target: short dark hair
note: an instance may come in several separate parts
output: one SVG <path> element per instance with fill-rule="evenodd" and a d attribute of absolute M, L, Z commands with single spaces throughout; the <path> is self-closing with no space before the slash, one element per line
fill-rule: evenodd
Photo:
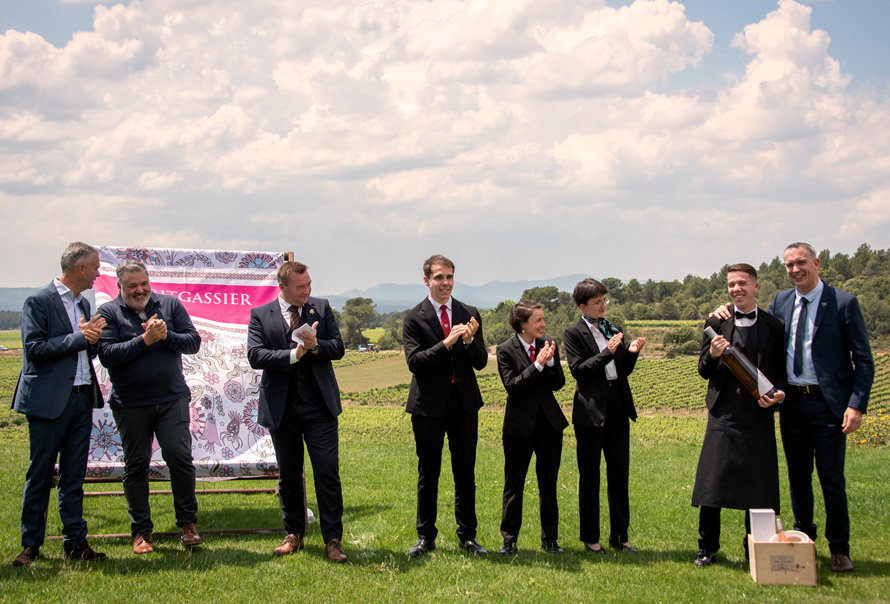
<path fill-rule="evenodd" d="M 572 296 L 575 302 L 579 307 L 583 304 L 587 304 L 590 299 L 607 295 L 608 291 L 604 285 L 596 279 L 590 278 L 586 278 L 578 283 L 575 287 Z"/>
<path fill-rule="evenodd" d="M 802 248 L 808 251 L 812 259 L 818 258 L 816 251 L 813 246 L 807 243 L 803 242 L 796 242 L 786 246 L 785 250 Z"/>
<path fill-rule="evenodd" d="M 98 250 L 94 247 L 82 242 L 70 242 L 62 254 L 60 263 L 63 274 L 71 273 L 78 265 L 85 264 L 88 258 L 94 254 L 98 254 Z"/>
<path fill-rule="evenodd" d="M 308 266 L 302 263 L 294 261 L 284 261 L 279 267 L 277 271 L 277 280 L 279 284 L 287 284 L 290 275 L 294 273 L 301 274 L 305 273 L 308 269 Z"/>
<path fill-rule="evenodd" d="M 751 265 L 746 263 L 736 263 L 738 264 L 733 264 L 728 267 L 727 273 L 732 272 L 743 272 L 748 274 L 752 277 L 755 282 L 757 282 L 757 272 L 755 268 Z"/>
<path fill-rule="evenodd" d="M 438 254 L 430 257 L 424 262 L 423 267 L 424 276 L 428 278 L 431 276 L 432 270 L 432 266 L 437 264 L 449 266 L 453 272 L 455 269 L 454 263 L 443 255 L 438 255 Z"/>
<path fill-rule="evenodd" d="M 122 281 L 124 274 L 138 271 L 142 271 L 147 277 L 148 272 L 144 264 L 138 260 L 130 259 L 124 259 L 116 266 L 116 275 L 118 283 L 122 285 Z"/>
<path fill-rule="evenodd" d="M 534 310 L 543 308 L 541 304 L 531 301 L 521 300 L 513 305 L 510 310 L 508 319 L 511 326 L 517 334 L 522 331 L 521 323 L 528 321 Z"/>

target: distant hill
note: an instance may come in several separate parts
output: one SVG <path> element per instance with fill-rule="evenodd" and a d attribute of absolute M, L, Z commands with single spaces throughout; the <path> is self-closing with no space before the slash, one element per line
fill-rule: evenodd
<path fill-rule="evenodd" d="M 23 307 L 25 299 L 34 292 L 44 286 L 31 288 L 23 287 L 14 288 L 0 287 L 0 311 L 21 311 Z M 90 302 L 93 308 L 95 308 L 95 298 L 92 289 L 82 293 Z"/>
<path fill-rule="evenodd" d="M 518 301 L 524 291 L 534 287 L 555 286 L 561 291 L 571 292 L 578 281 L 589 275 L 568 275 L 551 279 L 512 281 L 513 282 L 492 281 L 480 286 L 473 286 L 456 282 L 454 288 L 454 296 L 461 301 L 485 309 L 493 308 L 505 300 Z M 352 289 L 337 295 L 320 295 L 319 297 L 327 298 L 333 307 L 342 309 L 347 300 L 356 297 L 371 298 L 376 305 L 376 312 L 383 314 L 395 311 L 402 311 L 413 307 L 429 294 L 429 289 L 421 283 L 406 285 L 387 283 L 381 284 L 365 290 Z"/>
<path fill-rule="evenodd" d="M 571 275 L 556 278 L 531 281 L 527 280 L 510 282 L 494 281 L 478 286 L 456 283 L 454 289 L 455 298 L 482 309 L 495 308 L 499 302 L 509 299 L 517 302 L 524 290 L 534 287 L 555 285 L 559 290 L 571 292 L 578 281 L 587 277 L 587 275 Z M 372 298 L 376 306 L 376 311 L 381 314 L 409 309 L 429 294 L 428 288 L 421 283 L 405 284 L 383 283 L 364 290 L 354 289 L 334 295 L 320 294 L 320 297 L 327 298 L 335 308 L 342 309 L 347 299 L 358 297 Z M 0 288 L 0 310 L 21 311 L 25 299 L 38 288 Z M 83 293 L 94 308 L 96 303 L 91 289 Z"/>

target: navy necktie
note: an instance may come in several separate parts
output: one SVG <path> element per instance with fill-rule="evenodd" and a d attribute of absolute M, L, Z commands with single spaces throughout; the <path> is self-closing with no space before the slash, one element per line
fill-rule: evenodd
<path fill-rule="evenodd" d="M 793 371 L 795 376 L 800 376 L 803 371 L 803 359 L 804 337 L 808 315 L 807 307 L 808 299 L 801 297 L 800 302 L 801 306 L 796 330 L 794 358 Z"/>

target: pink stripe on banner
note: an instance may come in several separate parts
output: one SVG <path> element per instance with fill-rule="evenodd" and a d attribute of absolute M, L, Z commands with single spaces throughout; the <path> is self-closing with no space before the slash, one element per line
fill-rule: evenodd
<path fill-rule="evenodd" d="M 191 317 L 224 323 L 245 325 L 249 322 L 250 310 L 254 307 L 267 303 L 275 299 L 279 291 L 277 284 L 258 286 L 198 283 L 167 283 L 152 279 L 151 286 L 154 293 L 173 295 L 181 301 Z M 114 299 L 118 294 L 116 277 L 101 274 L 94 283 L 94 291 L 103 292 Z"/>

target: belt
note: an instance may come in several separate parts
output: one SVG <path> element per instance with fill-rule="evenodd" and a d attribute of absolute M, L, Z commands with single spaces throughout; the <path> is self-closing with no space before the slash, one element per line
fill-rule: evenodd
<path fill-rule="evenodd" d="M 76 385 L 72 387 L 72 391 L 75 392 L 81 392 L 89 390 L 92 386 L 91 384 L 86 384 L 84 385 Z"/>
<path fill-rule="evenodd" d="M 817 385 L 797 385 L 789 384 L 790 388 L 802 394 L 813 394 L 821 392 L 821 388 Z"/>

